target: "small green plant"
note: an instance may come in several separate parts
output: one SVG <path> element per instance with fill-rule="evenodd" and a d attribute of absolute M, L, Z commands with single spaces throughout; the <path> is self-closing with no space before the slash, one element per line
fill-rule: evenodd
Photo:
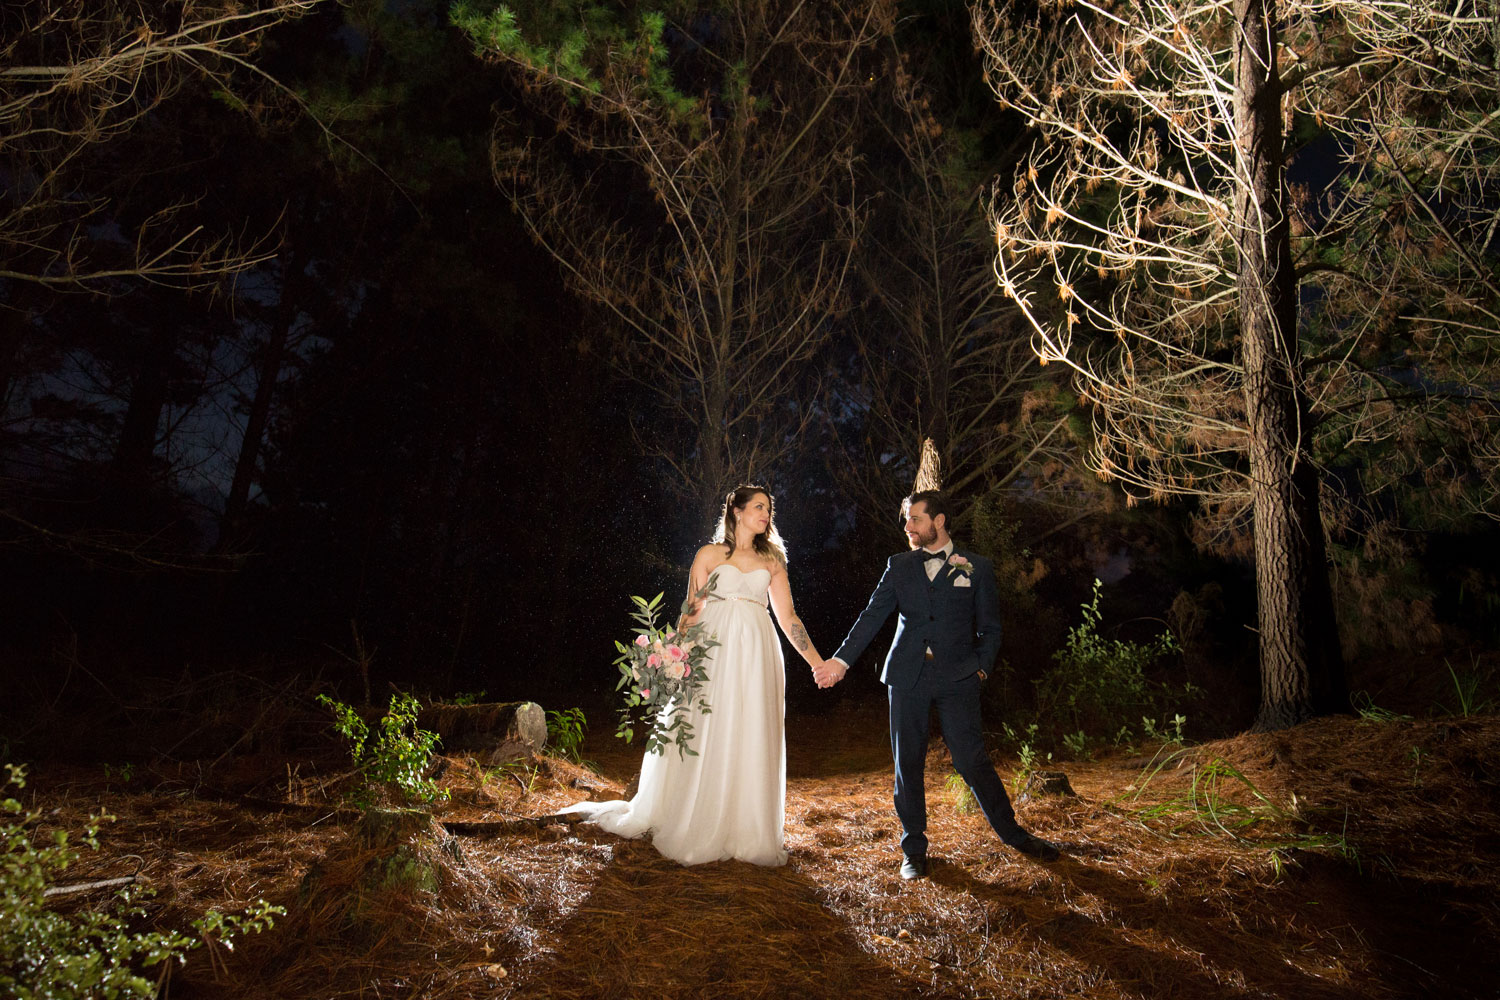
<path fill-rule="evenodd" d="M 1008 723 L 1002 723 L 1002 727 L 1007 740 L 1018 747 L 1023 744 L 1036 742 L 1039 726 L 1034 722 L 1028 724 L 1023 731 L 1019 732 Z"/>
<path fill-rule="evenodd" d="M 949 774 L 945 780 L 945 787 L 952 798 L 955 810 L 959 815 L 966 815 L 974 812 L 977 807 L 977 802 L 970 787 L 960 774 L 955 771 Z"/>
<path fill-rule="evenodd" d="M 575 707 L 570 709 L 556 710 L 546 712 L 548 735 L 548 744 L 555 748 L 557 755 L 577 763 L 582 763 L 582 749 L 587 722 L 582 709 Z"/>
<path fill-rule="evenodd" d="M 1064 735 L 1063 742 L 1065 747 L 1075 760 L 1091 759 L 1092 755 L 1089 745 L 1089 738 L 1083 730 L 1079 730 L 1073 733 Z"/>
<path fill-rule="evenodd" d="M 149 931 L 135 929 L 147 911 L 137 902 L 153 895 L 151 890 L 127 885 L 109 904 L 70 916 L 51 911 L 44 905 L 47 882 L 78 860 L 82 848 L 98 850 L 101 824 L 114 819 L 106 814 L 91 815 L 75 847 L 66 831 L 58 830 L 39 847 L 28 831 L 42 818 L 39 811 L 25 811 L 17 798 L 5 797 L 0 808 L 7 818 L 0 826 L 0 900 L 0 995 L 21 1000 L 70 1000 L 86 998 L 155 998 L 174 963 L 182 964 L 188 952 L 203 946 L 231 948 L 234 936 L 266 931 L 285 910 L 258 899 L 242 914 L 225 914 L 211 909 L 192 923 L 196 938 L 177 930 Z M 7 779 L 0 787 L 20 789 L 25 785 L 25 768 L 6 763 Z"/>
<path fill-rule="evenodd" d="M 1408 756 L 1413 761 L 1412 785 L 1421 785 L 1420 773 L 1422 766 L 1424 760 L 1428 754 L 1424 747 L 1417 745 L 1413 745 L 1409 750 Z"/>
<path fill-rule="evenodd" d="M 1041 760 L 1030 743 L 1023 742 L 1018 749 L 1018 766 L 1013 778 L 1013 794 L 1018 795 L 1028 778 L 1036 769 Z M 1051 752 L 1047 752 L 1044 759 L 1050 764 L 1052 758 Z"/>
<path fill-rule="evenodd" d="M 118 779 L 121 783 L 129 784 L 133 777 L 134 767 L 132 763 L 128 762 L 114 767 L 107 763 L 103 764 L 106 781 L 112 781 Z"/>
<path fill-rule="evenodd" d="M 1036 680 L 1038 716 L 1059 720 L 1060 725 L 1074 731 L 1113 732 L 1122 724 L 1149 711 L 1168 698 L 1188 696 L 1193 692 L 1189 684 L 1176 689 L 1150 680 L 1145 671 L 1159 659 L 1180 650 L 1170 631 L 1164 631 L 1147 644 L 1106 638 L 1098 633 L 1103 618 L 1099 609 L 1101 581 L 1095 579 L 1090 602 L 1081 605 L 1082 622 L 1070 630 L 1063 648 L 1053 653 L 1054 666 Z"/>
<path fill-rule="evenodd" d="M 487 691 L 482 690 L 475 692 L 463 692 L 455 693 L 449 700 L 451 704 L 458 706 L 468 706 L 481 703 L 487 695 Z"/>
<path fill-rule="evenodd" d="M 449 793 L 426 776 L 431 764 L 434 748 L 439 741 L 437 734 L 417 727 L 416 721 L 420 706 L 415 697 L 405 693 L 393 694 L 389 708 L 373 737 L 369 726 L 353 707 L 325 695 L 319 695 L 317 700 L 334 714 L 336 731 L 350 742 L 351 756 L 364 781 L 349 793 L 349 800 L 359 808 L 367 809 L 376 805 L 383 788 L 392 792 L 407 804 L 425 804 L 448 799 Z"/>
<path fill-rule="evenodd" d="M 1444 663 L 1453 685 L 1455 696 L 1455 707 L 1451 710 L 1445 705 L 1438 705 L 1444 714 L 1455 715 L 1467 718 L 1472 715 L 1485 713 L 1493 710 L 1495 703 L 1493 699 L 1481 696 L 1481 689 L 1490 681 L 1490 671 L 1481 669 L 1477 660 L 1473 659 L 1469 668 L 1461 676 L 1445 658 Z"/>
<path fill-rule="evenodd" d="M 518 756 L 483 771 L 485 781 L 498 783 L 507 778 L 516 781 L 526 795 L 533 793 L 542 769 L 523 756 Z"/>
<path fill-rule="evenodd" d="M 1013 778 L 1013 794 L 1018 795 L 1026 780 L 1035 769 L 1040 760 L 1038 753 L 1033 744 L 1036 739 L 1039 727 L 1037 723 L 1031 723 L 1026 726 L 1024 733 L 1020 733 L 1008 723 L 1003 723 L 1002 727 L 1008 740 L 1017 746 L 1018 765 Z M 1047 762 L 1051 761 L 1053 755 L 1049 752 L 1044 756 Z"/>
<path fill-rule="evenodd" d="M 1179 746 L 1184 745 L 1183 727 L 1187 720 L 1185 716 L 1176 713 L 1171 719 L 1162 724 L 1158 724 L 1156 720 L 1149 717 L 1142 716 L 1143 731 L 1147 739 L 1157 742 Z"/>
<path fill-rule="evenodd" d="M 1351 695 L 1351 703 L 1360 717 L 1366 721 L 1379 722 L 1388 722 L 1410 720 L 1411 716 L 1397 713 L 1375 705 L 1372 697 L 1368 692 L 1361 690 Z"/>

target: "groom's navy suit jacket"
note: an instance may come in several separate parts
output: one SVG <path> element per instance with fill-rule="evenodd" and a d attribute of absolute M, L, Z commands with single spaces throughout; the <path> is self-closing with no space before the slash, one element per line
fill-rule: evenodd
<path fill-rule="evenodd" d="M 931 582 L 925 573 L 924 551 L 914 550 L 892 556 L 876 589 L 835 656 L 852 667 L 894 609 L 900 611 L 897 629 L 880 678 L 892 688 L 906 690 L 916 686 L 925 664 L 931 680 L 958 681 L 981 670 L 989 672 L 1000 647 L 1001 631 L 997 586 L 990 560 L 955 547 L 954 554 L 968 559 L 973 568 L 966 587 L 955 582 L 964 576 L 958 568 L 945 563 Z M 935 658 L 927 664 L 924 653 L 931 648 Z"/>

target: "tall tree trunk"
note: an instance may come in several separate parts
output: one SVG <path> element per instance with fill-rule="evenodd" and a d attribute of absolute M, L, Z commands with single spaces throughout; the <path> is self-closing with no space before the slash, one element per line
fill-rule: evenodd
<path fill-rule="evenodd" d="M 1275 31 L 1268 0 L 1236 0 L 1235 10 L 1239 31 L 1236 54 L 1235 117 L 1241 179 L 1235 212 L 1239 258 L 1238 292 L 1253 501 L 1262 694 L 1255 730 L 1281 729 L 1338 707 L 1344 685 L 1324 539 L 1318 505 L 1318 478 L 1307 449 L 1311 438 L 1308 410 L 1300 385 L 1300 359 L 1297 335 L 1297 287 L 1290 245 Z"/>
<path fill-rule="evenodd" d="M 168 369 L 176 352 L 175 316 L 164 316 L 152 332 L 146 350 L 137 360 L 131 380 L 130 396 L 113 458 L 114 470 L 121 481 L 137 487 L 149 482 L 161 417 L 167 398 L 169 373 Z"/>
<path fill-rule="evenodd" d="M 6 413 L 12 381 L 16 374 L 17 362 L 27 335 L 30 322 L 30 312 L 24 308 L 8 307 L 0 309 L 0 417 Z"/>
<path fill-rule="evenodd" d="M 254 481 L 261 447 L 263 443 L 290 334 L 296 320 L 307 257 L 300 239 L 288 248 L 274 322 L 263 347 L 256 373 L 257 381 L 230 488 L 220 522 L 218 550 L 226 550 L 234 544 L 239 522 L 247 506 L 250 488 Z M 304 198 L 302 205 L 304 215 L 309 209 L 311 198 Z"/>
<path fill-rule="evenodd" d="M 702 486 L 702 495 L 687 502 L 700 504 L 707 517 L 710 528 L 717 524 L 717 514 L 722 511 L 725 494 L 736 484 L 729 482 L 732 475 L 727 458 L 730 446 L 725 425 L 728 407 L 724 373 L 715 372 L 705 387 L 706 393 L 703 424 L 698 428 L 696 462 L 693 474 Z"/>

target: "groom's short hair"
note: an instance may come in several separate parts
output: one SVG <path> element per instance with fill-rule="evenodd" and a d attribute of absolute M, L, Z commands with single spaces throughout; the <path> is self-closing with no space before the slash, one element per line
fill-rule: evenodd
<path fill-rule="evenodd" d="M 945 519 L 945 529 L 952 519 L 948 497 L 939 490 L 922 490 L 913 493 L 904 500 L 902 506 L 902 514 L 903 520 L 908 516 L 913 505 L 920 502 L 924 504 L 926 513 L 934 520 L 941 514 Z"/>

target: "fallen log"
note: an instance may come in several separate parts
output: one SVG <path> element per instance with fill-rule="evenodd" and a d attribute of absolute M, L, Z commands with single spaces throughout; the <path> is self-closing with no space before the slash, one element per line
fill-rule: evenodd
<path fill-rule="evenodd" d="M 50 886 L 45 888 L 43 893 L 44 897 L 50 897 L 102 888 L 107 888 L 134 884 L 139 880 L 137 875 L 128 876 L 78 883 Z"/>
<path fill-rule="evenodd" d="M 542 816 L 540 817 L 522 817 L 508 820 L 490 821 L 459 821 L 447 820 L 441 821 L 441 825 L 449 835 L 481 837 L 490 837 L 542 830 L 551 825 L 562 824 L 570 825 L 579 821 L 572 817 Z"/>
<path fill-rule="evenodd" d="M 483 764 L 498 765 L 522 756 L 530 756 L 540 752 L 546 746 L 547 730 L 545 711 L 535 702 L 518 702 L 465 705 L 436 704 L 423 709 L 418 716 L 417 726 L 438 733 L 442 740 L 440 748 L 444 754 L 471 753 Z"/>

